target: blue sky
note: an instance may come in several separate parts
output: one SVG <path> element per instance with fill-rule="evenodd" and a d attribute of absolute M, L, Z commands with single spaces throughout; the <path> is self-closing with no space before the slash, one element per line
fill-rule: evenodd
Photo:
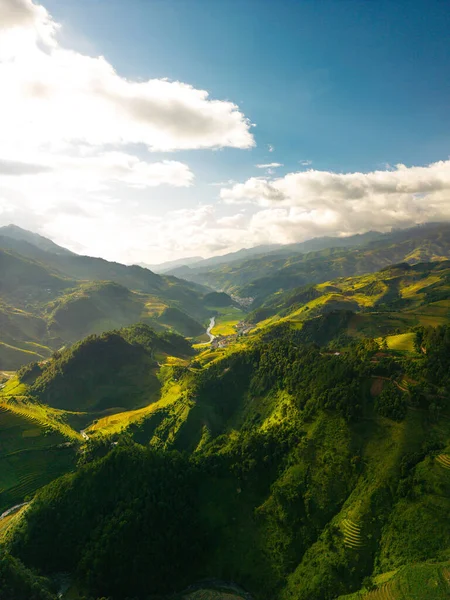
<path fill-rule="evenodd" d="M 82 230 L 95 231 L 103 214 L 97 205 L 87 225 L 89 191 L 81 195 L 79 207 L 73 192 L 64 217 L 51 221 L 44 213 L 32 220 L 28 208 L 0 214 L 1 221 L 15 219 L 52 236 L 75 249 L 122 260 L 157 262 L 183 255 L 220 253 L 243 246 L 269 242 L 290 242 L 322 234 L 345 235 L 377 226 L 380 230 L 427 220 L 448 218 L 445 204 L 450 202 L 450 196 L 442 197 L 442 181 L 447 182 L 450 124 L 449 112 L 450 86 L 450 13 L 447 2 L 313 0 L 127 0 L 42 0 L 53 22 L 62 25 L 56 36 L 59 46 L 89 57 L 103 56 L 120 77 L 132 82 L 166 79 L 181 82 L 209 93 L 209 99 L 232 102 L 250 123 L 255 145 L 221 143 L 199 148 L 148 149 L 143 142 L 113 143 L 110 139 L 96 143 L 102 151 L 124 149 L 145 162 L 175 161 L 188 167 L 193 180 L 183 183 L 128 187 L 128 183 L 115 183 L 114 193 L 106 200 L 108 214 L 115 210 L 120 224 L 126 215 L 147 219 L 147 231 L 139 225 L 139 243 L 126 237 L 119 249 L 116 244 L 117 232 L 92 244 Z M 346 205 L 355 218 L 339 214 L 338 205 L 354 195 L 355 185 L 360 191 L 360 203 Z M 16 190 L 8 178 L 7 202 L 30 184 L 29 177 Z M 385 217 L 371 220 L 370 207 L 378 204 Z M 161 219 L 174 221 L 170 212 L 175 211 L 176 231 L 168 231 Z M 0 0 L 10 4 L 32 5 L 31 0 Z M 255 166 L 271 163 L 283 165 L 269 170 Z M 164 244 L 153 232 L 165 230 Z M 408 167 L 392 176 L 398 163 Z M 46 207 L 47 213 L 55 214 L 55 205 Z M 298 176 L 311 168 L 317 174 Z M 131 223 L 129 237 L 136 231 L 136 223 Z M 213 235 L 218 244 L 204 242 Z M 147 238 L 155 238 L 153 245 L 146 243 Z"/>
<path fill-rule="evenodd" d="M 235 101 L 256 126 L 257 147 L 248 157 L 236 150 L 217 161 L 207 152 L 196 158 L 199 167 L 205 160 L 225 176 L 229 165 L 232 176 L 256 162 L 269 162 L 275 157 L 293 169 L 300 159 L 311 159 L 318 168 L 338 170 L 369 170 L 386 163 L 425 164 L 441 159 L 449 153 L 450 116 L 450 11 L 446 2 L 313 0 L 288 0 L 277 2 L 266 0 L 128 0 L 49 0 L 46 5 L 59 21 L 67 22 L 73 46 L 103 54 L 126 78 L 167 78 L 183 81 L 210 92 L 213 97 Z M 267 143 L 275 146 L 276 154 L 267 153 Z"/>

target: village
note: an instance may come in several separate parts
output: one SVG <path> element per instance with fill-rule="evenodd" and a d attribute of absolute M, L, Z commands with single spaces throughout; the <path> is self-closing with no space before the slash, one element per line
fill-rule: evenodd
<path fill-rule="evenodd" d="M 223 336 L 215 336 L 211 343 L 211 348 L 215 349 L 221 348 L 219 349 L 225 348 L 231 343 L 235 341 L 239 338 L 249 333 L 254 326 L 244 321 L 240 321 L 235 325 L 236 333 L 231 335 Z"/>

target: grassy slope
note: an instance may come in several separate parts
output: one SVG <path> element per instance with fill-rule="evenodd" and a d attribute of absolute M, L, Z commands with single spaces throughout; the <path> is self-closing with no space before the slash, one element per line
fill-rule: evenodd
<path fill-rule="evenodd" d="M 450 562 L 442 562 L 433 564 L 421 563 L 405 566 L 398 570 L 374 578 L 375 588 L 370 591 L 365 588 L 353 594 L 341 596 L 337 600 L 446 600 L 450 595 Z"/>
<path fill-rule="evenodd" d="M 411 350 L 411 336 L 396 339 L 395 335 L 406 333 L 415 325 L 436 326 L 450 321 L 450 302 L 447 298 L 450 294 L 450 262 L 441 262 L 420 264 L 410 267 L 401 265 L 388 268 L 378 272 L 357 277 L 340 278 L 284 294 L 278 294 L 272 297 L 263 308 L 249 315 L 249 319 L 256 323 L 256 329 L 261 330 L 280 322 L 303 322 L 319 315 L 338 310 L 350 310 L 356 313 L 354 318 L 350 321 L 347 333 L 352 336 L 378 337 L 388 335 L 388 346 L 400 350 Z"/>
<path fill-rule="evenodd" d="M 245 313 L 239 308 L 232 306 L 229 307 L 215 308 L 215 312 L 217 312 L 214 328 L 212 330 L 213 335 L 220 336 L 226 336 L 235 334 L 236 330 L 235 326 L 242 320 L 245 318 Z"/>
<path fill-rule="evenodd" d="M 89 436 L 116 434 L 132 423 L 139 423 L 146 416 L 177 402 L 181 395 L 180 386 L 172 380 L 160 391 L 161 384 L 156 376 L 158 368 L 151 352 L 156 353 L 161 361 L 171 364 L 186 361 L 189 346 L 178 336 L 161 337 L 144 327 L 132 327 L 115 336 L 103 340 L 103 349 L 100 354 L 94 348 L 95 360 L 90 360 L 91 343 L 102 342 L 99 338 L 64 351 L 59 359 L 53 359 L 43 367 L 43 374 L 36 379 L 36 374 L 25 383 L 12 376 L 0 389 L 0 460 L 2 464 L 0 471 L 0 510 L 23 500 L 26 495 L 32 494 L 41 486 L 73 467 L 75 449 L 84 440 L 79 430 L 87 428 Z M 69 396 L 67 389 L 73 385 L 72 376 L 77 383 L 73 411 L 50 406 L 42 400 L 53 399 L 54 404 L 64 406 Z M 125 411 L 119 407 L 125 402 L 144 407 Z M 113 362 L 119 350 L 120 368 L 114 368 Z M 113 406 L 106 412 L 103 405 L 106 398 Z M 91 368 L 97 371 L 95 379 L 88 375 Z M 100 367 L 101 357 L 106 360 L 103 372 Z M 81 394 L 78 383 L 84 380 L 85 384 Z M 129 351 L 130 364 L 126 364 L 126 356 Z M 61 368 L 65 375 L 61 379 Z M 39 389 L 42 397 L 39 402 Z"/>

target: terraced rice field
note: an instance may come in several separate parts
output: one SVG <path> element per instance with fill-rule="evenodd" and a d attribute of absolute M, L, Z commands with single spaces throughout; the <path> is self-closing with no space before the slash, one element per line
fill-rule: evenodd
<path fill-rule="evenodd" d="M 221 308 L 217 309 L 218 314 L 215 320 L 215 325 L 211 332 L 214 336 L 226 336 L 235 334 L 236 332 L 235 326 L 243 319 L 245 315 L 241 309 L 234 307 L 229 307 L 225 308 Z"/>
<path fill-rule="evenodd" d="M 415 333 L 411 332 L 401 334 L 389 336 L 386 339 L 387 344 L 390 349 L 399 351 L 412 352 L 414 351 L 414 343 Z"/>
<path fill-rule="evenodd" d="M 381 587 L 375 590 L 371 591 L 364 596 L 364 600 L 398 600 L 398 597 L 394 591 L 393 587 L 391 583 L 386 583 Z"/>
<path fill-rule="evenodd" d="M 94 435 L 98 433 L 109 435 L 117 433 L 128 426 L 132 423 L 143 420 L 158 409 L 169 405 L 178 400 L 181 394 L 181 390 L 180 385 L 176 384 L 171 386 L 163 392 L 161 399 L 142 408 L 110 415 L 97 420 L 86 430 L 88 435 Z"/>
<path fill-rule="evenodd" d="M 436 457 L 436 461 L 444 468 L 448 470 L 450 470 L 450 456 L 449 456 L 445 454 L 442 454 Z"/>
<path fill-rule="evenodd" d="M 357 548 L 362 546 L 361 533 L 360 527 L 350 519 L 343 519 L 341 522 L 341 526 L 344 533 L 344 543 L 347 547 L 352 548 Z"/>
<path fill-rule="evenodd" d="M 0 407 L 25 419 L 39 427 L 49 428 L 56 431 L 66 438 L 76 441 L 82 441 L 80 434 L 67 424 L 66 420 L 69 414 L 68 412 L 50 407 L 46 405 L 28 401 L 19 397 L 10 397 L 0 396 Z"/>
<path fill-rule="evenodd" d="M 62 474 L 73 468 L 75 460 L 74 447 L 63 446 L 69 440 L 58 431 L 46 429 L 42 424 L 0 407 L 0 513 L 11 506 L 22 502 L 26 496 L 34 494 L 36 490 Z"/>

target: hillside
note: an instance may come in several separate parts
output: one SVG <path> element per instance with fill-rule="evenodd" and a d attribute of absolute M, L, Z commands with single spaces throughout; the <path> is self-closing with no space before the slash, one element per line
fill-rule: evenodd
<path fill-rule="evenodd" d="M 36 233 L 24 229 L 13 224 L 11 224 L 6 226 L 0 227 L 0 240 L 2 241 L 1 246 L 4 247 L 2 243 L 6 243 L 6 237 L 11 243 L 15 242 L 19 243 L 21 247 L 29 245 L 29 251 L 31 252 L 36 251 L 36 249 L 58 255 L 73 255 L 74 253 L 67 249 L 54 243 L 53 241 Z"/>
<path fill-rule="evenodd" d="M 416 325 L 436 325 L 446 323 L 450 317 L 450 261 L 437 261 L 433 263 L 420 263 L 412 265 L 405 263 L 389 266 L 375 273 L 356 277 L 344 277 L 318 284 L 301 287 L 281 294 L 274 294 L 248 316 L 247 321 L 264 326 L 285 321 L 301 322 L 337 310 L 345 310 L 360 314 L 349 323 L 349 334 L 361 333 L 375 337 L 410 328 Z"/>
<path fill-rule="evenodd" d="M 196 600 L 209 597 L 224 600 L 404 600 L 449 597 L 450 587 L 450 260 L 439 260 L 435 252 L 432 262 L 401 262 L 364 275 L 337 277 L 271 295 L 247 316 L 226 293 L 209 292 L 201 297 L 202 308 L 217 319 L 212 326 L 213 342 L 193 345 L 177 334 L 139 324 L 92 336 L 23 369 L 0 385 L 0 433 L 6 441 L 0 459 L 7 467 L 0 482 L 0 505 L 6 507 L 35 495 L 31 504 L 13 520 L 6 522 L 0 549 L 7 579 L 27 588 L 34 581 L 41 598 L 55 598 L 60 572 L 69 574 L 66 600 L 80 597 Z M 80 314 L 91 329 L 109 313 L 118 322 L 130 314 L 138 315 L 145 295 L 111 282 L 80 282 L 47 302 L 45 317 L 55 335 L 82 335 Z M 161 318 L 179 328 L 196 327 L 190 316 L 177 307 L 149 304 L 147 316 L 162 328 Z M 4 308 L 6 322 L 29 332 L 39 326 L 24 309 Z M 44 271 L 59 282 L 71 281 L 48 269 Z"/>
<path fill-rule="evenodd" d="M 146 325 L 138 324 L 121 330 L 90 336 L 61 352 L 52 360 L 43 365 L 25 368 L 19 374 L 20 380 L 29 385 L 29 393 L 39 401 L 55 408 L 80 412 L 134 409 L 152 402 L 159 394 L 161 386 L 157 376 L 157 355 L 163 353 L 177 357 L 185 357 L 192 354 L 191 346 L 181 337 L 175 334 L 157 334 Z"/>
<path fill-rule="evenodd" d="M 164 380 L 160 372 L 160 364 L 167 360 L 184 363 L 194 354 L 191 345 L 182 337 L 170 332 L 158 334 L 145 325 L 134 325 L 130 327 L 98 336 L 93 335 L 54 356 L 45 363 L 33 363 L 22 368 L 15 377 L 0 376 L 0 515 L 4 509 L 21 502 L 40 487 L 60 475 L 74 468 L 76 451 L 83 440 L 81 430 L 104 419 L 111 424 L 115 419 L 127 424 L 127 411 L 137 415 L 150 411 L 165 395 Z"/>
<path fill-rule="evenodd" d="M 314 248 L 312 242 L 302 248 L 305 252 L 298 249 L 290 254 L 271 252 L 255 258 L 242 261 L 235 261 L 214 267 L 190 267 L 176 273 L 186 279 L 244 297 L 256 298 L 255 307 L 264 301 L 268 296 L 281 290 L 288 290 L 299 286 L 323 282 L 337 277 L 352 276 L 376 271 L 393 263 L 407 262 L 412 263 L 450 258 L 450 224 L 430 224 L 414 228 L 397 231 L 391 233 L 357 237 L 353 244 L 351 238 L 328 238 L 325 248 L 310 251 L 307 247 Z M 346 242 L 348 247 L 341 247 Z"/>
<path fill-rule="evenodd" d="M 211 311 L 203 300 L 209 289 L 168 276 L 162 277 L 140 267 L 130 267 L 94 258 L 78 256 L 55 245 L 49 240 L 37 236 L 37 244 L 35 234 L 10 226 L 1 229 L 0 244 L 0 267 L 2 274 L 0 291 L 0 369 L 12 370 L 32 361 L 46 359 L 54 350 L 77 341 L 92 333 L 98 333 L 140 322 L 146 322 L 161 331 L 171 329 L 188 336 L 200 336 L 205 330 Z"/>
<path fill-rule="evenodd" d="M 348 248 L 362 245 L 371 241 L 380 239 L 384 236 L 380 232 L 370 231 L 364 234 L 357 234 L 346 237 L 339 238 L 326 236 L 313 238 L 304 242 L 289 244 L 272 244 L 262 245 L 205 259 L 193 259 L 174 261 L 180 264 L 174 266 L 166 271 L 183 278 L 184 275 L 189 275 L 190 269 L 202 272 L 206 269 L 214 268 L 219 265 L 228 265 L 231 263 L 239 263 L 254 257 L 262 257 L 275 258 L 279 256 L 289 256 L 298 253 L 305 253 L 322 250 L 329 248 L 336 248 L 341 247 Z"/>
<path fill-rule="evenodd" d="M 234 581 L 256 598 L 263 600 L 323 600 L 380 586 L 383 594 L 388 580 L 393 599 L 407 600 L 401 589 L 420 590 L 420 582 L 436 577 L 436 589 L 445 598 L 450 556 L 450 429 L 449 328 L 419 330 L 415 346 L 423 348 L 406 358 L 388 349 L 380 358 L 378 345 L 369 339 L 341 346 L 339 354 L 302 342 L 299 330 L 291 327 L 280 336 L 254 337 L 225 351 L 203 352 L 190 369 L 172 371 L 185 393 L 112 438 L 118 442 L 116 449 L 96 454 L 94 437 L 91 456 L 72 474 L 60 479 L 41 491 L 8 535 L 7 549 L 27 567 L 40 568 L 47 574 L 64 571 L 73 573 L 72 582 L 87 595 L 145 598 L 154 594 L 169 596 L 198 581 Z"/>
<path fill-rule="evenodd" d="M 27 236 L 21 237 L 10 237 L 8 227 L 0 229 L 0 248 L 20 255 L 38 263 L 48 269 L 71 279 L 87 281 L 112 281 L 130 289 L 147 293 L 166 293 L 168 298 L 172 300 L 184 301 L 190 303 L 195 302 L 196 294 L 205 290 L 196 284 L 184 282 L 170 276 L 161 276 L 145 268 L 134 265 L 130 266 L 93 257 L 77 255 L 73 253 L 56 252 L 51 250 L 53 242 L 44 238 L 49 244 L 44 251 L 41 243 L 37 246 L 32 243 L 35 234 L 26 231 Z"/>

